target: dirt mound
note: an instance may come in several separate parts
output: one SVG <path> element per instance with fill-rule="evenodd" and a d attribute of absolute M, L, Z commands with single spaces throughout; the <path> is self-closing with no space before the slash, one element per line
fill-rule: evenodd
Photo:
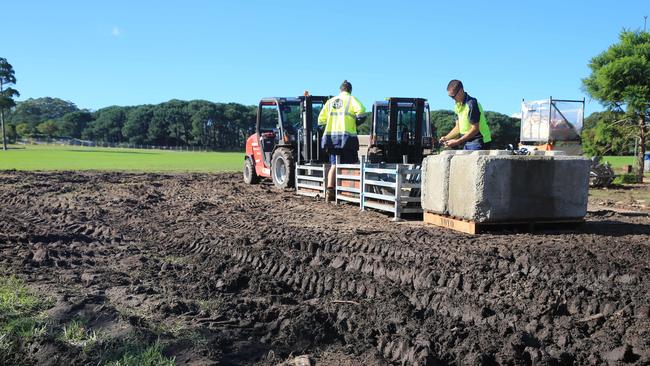
<path fill-rule="evenodd" d="M 129 342 L 160 343 L 166 356 L 175 357 L 177 364 L 279 364 L 302 354 L 317 364 L 595 364 L 626 362 L 641 364 L 650 363 L 650 217 L 609 214 L 589 215 L 584 233 L 495 233 L 472 237 L 412 222 L 394 223 L 378 212 L 359 212 L 356 207 L 331 205 L 279 191 L 267 184 L 245 186 L 238 174 L 23 173 L 0 172 L 0 271 L 5 275 L 15 274 L 55 301 L 48 313 L 54 327 L 80 317 L 100 336 L 96 346 L 82 349 L 46 335 L 32 341 L 40 347 L 23 347 L 25 359 L 34 364 L 52 363 L 85 364 L 108 360 Z"/>

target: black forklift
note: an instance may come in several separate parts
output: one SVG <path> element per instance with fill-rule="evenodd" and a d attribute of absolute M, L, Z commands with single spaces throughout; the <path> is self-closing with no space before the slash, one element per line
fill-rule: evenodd
<path fill-rule="evenodd" d="M 281 97 L 263 98 L 258 105 L 257 120 L 254 128 L 249 128 L 249 136 L 246 143 L 246 151 L 244 169 L 244 181 L 249 184 L 258 183 L 260 178 L 271 178 L 275 186 L 282 189 L 294 187 L 295 181 L 295 165 L 306 161 L 315 163 L 327 161 L 327 157 L 320 147 L 320 134 L 317 123 L 318 115 L 320 111 L 329 97 L 305 95 L 298 97 Z"/>
<path fill-rule="evenodd" d="M 413 164 L 420 165 L 425 156 L 431 154 L 435 140 L 432 130 L 429 115 L 429 106 L 426 99 L 420 98 L 403 98 L 391 97 L 373 104 L 373 117 L 367 156 L 370 163 Z"/>
<path fill-rule="evenodd" d="M 375 102 L 373 106 L 373 116 L 367 158 L 367 163 L 364 167 L 362 209 L 373 208 L 392 213 L 395 219 L 399 219 L 403 214 L 420 213 L 420 185 L 421 165 L 424 157 L 432 153 L 435 141 L 432 131 L 427 100 L 423 98 L 410 98 L 392 97 L 382 101 Z"/>

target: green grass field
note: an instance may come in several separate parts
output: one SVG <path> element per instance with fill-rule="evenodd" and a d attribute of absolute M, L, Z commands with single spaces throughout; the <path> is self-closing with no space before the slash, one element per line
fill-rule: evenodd
<path fill-rule="evenodd" d="M 243 152 L 194 152 L 178 151 L 133 149 L 89 147 L 42 145 L 11 145 L 8 151 L 0 151 L 0 170 L 10 169 L 23 170 L 101 170 L 124 171 L 159 172 L 201 172 L 240 171 L 243 166 Z M 626 165 L 636 165 L 635 156 L 605 156 L 604 160 L 608 161 L 616 171 Z"/>
<path fill-rule="evenodd" d="M 234 152 L 194 152 L 134 149 L 64 146 L 19 145 L 12 145 L 8 151 L 0 151 L 0 170 L 10 169 L 23 170 L 100 170 L 154 172 L 201 172 L 240 171 L 243 166 L 244 153 Z"/>
<path fill-rule="evenodd" d="M 622 171 L 625 166 L 630 165 L 635 169 L 637 164 L 635 156 L 606 156 L 602 159 L 610 163 L 616 174 L 622 174 Z M 650 172 L 645 171 L 644 177 L 650 177 Z"/>
<path fill-rule="evenodd" d="M 636 164 L 636 157 L 632 156 L 604 156 L 603 159 L 611 164 L 613 169 L 618 169 L 623 167 L 626 165 L 631 165 L 635 166 Z"/>

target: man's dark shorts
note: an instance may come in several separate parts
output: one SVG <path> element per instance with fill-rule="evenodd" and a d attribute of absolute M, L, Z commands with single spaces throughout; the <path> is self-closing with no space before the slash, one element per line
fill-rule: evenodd
<path fill-rule="evenodd" d="M 464 145 L 463 150 L 486 150 L 490 149 L 490 142 L 486 143 L 484 143 L 482 138 L 481 138 L 469 141 L 467 141 Z"/>
<path fill-rule="evenodd" d="M 336 156 L 339 155 L 341 164 L 354 164 L 359 163 L 357 151 L 348 149 L 333 149 L 335 150 L 329 151 L 330 161 L 331 166 L 336 164 Z"/>

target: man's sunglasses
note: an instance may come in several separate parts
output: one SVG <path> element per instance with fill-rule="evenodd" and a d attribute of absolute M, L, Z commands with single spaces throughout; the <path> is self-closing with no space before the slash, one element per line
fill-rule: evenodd
<path fill-rule="evenodd" d="M 454 94 L 449 96 L 453 99 L 455 99 L 455 98 L 458 94 L 460 90 L 460 88 L 458 88 Z"/>

